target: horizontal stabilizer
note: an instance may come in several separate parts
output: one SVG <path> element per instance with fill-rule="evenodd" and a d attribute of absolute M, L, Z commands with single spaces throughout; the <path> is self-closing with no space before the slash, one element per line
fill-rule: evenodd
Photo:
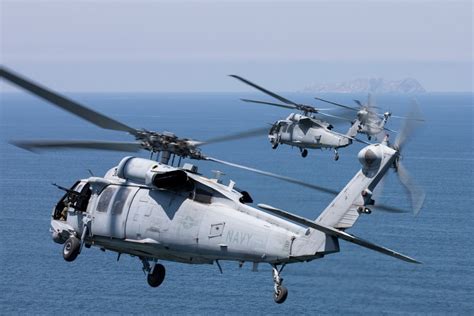
<path fill-rule="evenodd" d="M 372 243 L 359 238 L 355 236 L 336 229 L 331 227 L 324 226 L 316 223 L 308 219 L 299 216 L 294 214 L 289 213 L 280 209 L 275 208 L 271 206 L 263 204 L 258 204 L 259 207 L 280 216 L 302 225 L 307 226 L 327 234 L 361 246 L 393 257 L 407 262 L 420 264 L 420 262 L 412 258 L 399 253 L 392 250 Z"/>

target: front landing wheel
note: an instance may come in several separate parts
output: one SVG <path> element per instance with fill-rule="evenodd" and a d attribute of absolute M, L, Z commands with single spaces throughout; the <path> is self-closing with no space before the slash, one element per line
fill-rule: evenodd
<path fill-rule="evenodd" d="M 274 294 L 274 301 L 278 304 L 282 304 L 286 300 L 288 295 L 288 291 L 286 287 L 279 285 L 281 286 L 277 286 L 277 290 Z"/>
<path fill-rule="evenodd" d="M 148 284 L 152 287 L 157 287 L 161 285 L 164 280 L 166 272 L 165 268 L 164 266 L 160 264 L 156 264 L 154 267 L 152 272 L 148 274 L 147 279 Z"/>
<path fill-rule="evenodd" d="M 80 240 L 73 236 L 68 238 L 64 244 L 63 251 L 63 257 L 66 261 L 70 262 L 74 261 L 77 257 L 80 251 Z"/>
<path fill-rule="evenodd" d="M 307 157 L 308 153 L 308 150 L 307 149 L 303 149 L 301 152 L 301 156 L 304 158 Z"/>

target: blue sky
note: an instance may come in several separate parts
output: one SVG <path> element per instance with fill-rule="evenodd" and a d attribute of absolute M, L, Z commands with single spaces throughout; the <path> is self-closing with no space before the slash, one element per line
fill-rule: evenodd
<path fill-rule="evenodd" d="M 311 83 L 340 81 L 369 76 L 381 76 L 389 79 L 416 78 L 430 91 L 472 91 L 473 56 L 472 51 L 472 23 L 473 10 L 471 1 L 200 1 L 4 1 L 1 6 L 2 63 L 59 90 L 78 91 L 247 91 L 246 87 L 225 76 L 231 73 L 239 74 L 277 90 L 296 91 Z M 2 84 L 4 90 L 12 89 Z"/>

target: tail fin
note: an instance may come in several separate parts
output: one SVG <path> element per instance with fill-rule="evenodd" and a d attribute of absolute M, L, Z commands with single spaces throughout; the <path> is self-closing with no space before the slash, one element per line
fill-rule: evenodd
<path fill-rule="evenodd" d="M 357 135 L 359 128 L 359 127 L 361 123 L 358 119 L 356 119 L 351 126 L 346 134 L 348 136 L 352 138 L 353 138 Z"/>
<path fill-rule="evenodd" d="M 367 146 L 359 152 L 358 158 L 363 167 L 320 215 L 316 220 L 316 223 L 329 227 L 339 228 L 343 229 L 352 227 L 362 212 L 369 212 L 365 206 L 373 204 L 372 193 L 374 189 L 392 165 L 398 156 L 398 152 L 384 144 L 376 144 Z"/>

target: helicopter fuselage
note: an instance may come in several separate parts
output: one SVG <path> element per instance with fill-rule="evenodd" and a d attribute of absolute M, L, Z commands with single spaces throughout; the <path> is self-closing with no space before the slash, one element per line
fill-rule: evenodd
<path fill-rule="evenodd" d="M 358 125 L 358 133 L 367 135 L 369 137 L 376 136 L 384 132 L 386 122 L 387 122 L 389 115 L 385 114 L 382 120 L 377 114 L 373 112 L 365 110 L 362 110 L 357 113 L 357 119 L 355 123 Z"/>
<path fill-rule="evenodd" d="M 92 245 L 107 250 L 148 258 L 200 264 L 223 260 L 277 263 L 285 263 L 318 258 L 325 254 L 339 251 L 338 242 L 326 242 L 326 235 L 317 231 L 310 235 L 308 229 L 249 206 L 242 202 L 243 194 L 235 190 L 233 181 L 228 185 L 223 185 L 215 179 L 209 179 L 185 170 L 189 182 L 165 189 L 146 183 L 149 176 L 143 173 L 140 180 L 136 171 L 124 172 L 116 169 L 126 165 L 143 170 L 154 169 L 154 173 L 169 173 L 178 169 L 149 160 L 138 158 L 124 158 L 129 160 L 113 169 L 103 178 L 92 177 L 81 181 L 71 189 L 80 193 L 87 185 L 90 189 L 87 207 L 81 210 L 61 200 L 53 213 L 52 226 L 57 242 L 64 242 L 67 235 L 72 233 L 81 238 L 84 232 L 86 246 Z M 62 219 L 60 214 L 63 207 L 67 207 L 66 214 Z M 66 231 L 64 238 L 59 236 Z"/>
<path fill-rule="evenodd" d="M 285 144 L 302 148 L 320 149 L 321 148 L 339 148 L 348 146 L 352 143 L 351 139 L 331 130 L 332 126 L 327 123 L 311 117 L 299 114 L 293 113 L 284 120 L 280 120 L 274 123 L 269 133 L 269 139 L 272 145 L 279 144 Z"/>

